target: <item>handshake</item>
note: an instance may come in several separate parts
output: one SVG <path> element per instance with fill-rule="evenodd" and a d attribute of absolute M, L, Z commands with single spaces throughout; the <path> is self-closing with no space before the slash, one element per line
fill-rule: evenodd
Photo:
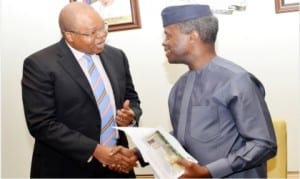
<path fill-rule="evenodd" d="M 137 166 L 138 155 L 136 149 L 129 149 L 122 146 L 115 146 L 111 147 L 98 144 L 95 151 L 94 150 L 93 157 L 94 157 L 105 167 L 107 167 L 112 170 L 118 172 L 123 173 L 127 173 L 135 167 Z"/>

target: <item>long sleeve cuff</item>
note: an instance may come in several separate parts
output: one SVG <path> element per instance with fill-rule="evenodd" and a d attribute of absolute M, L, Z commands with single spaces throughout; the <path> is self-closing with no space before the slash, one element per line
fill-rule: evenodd
<path fill-rule="evenodd" d="M 213 178 L 220 178 L 228 175 L 232 173 L 233 173 L 232 167 L 231 166 L 227 159 L 223 158 L 223 159 L 218 160 L 207 165 L 206 166 L 210 172 Z"/>
<path fill-rule="evenodd" d="M 94 156 L 90 156 L 88 160 L 87 159 L 87 163 L 90 163 L 92 161 L 93 157 Z"/>
<path fill-rule="evenodd" d="M 146 167 L 145 166 L 149 165 L 149 163 L 144 161 L 144 160 L 141 153 L 138 149 L 139 148 L 134 148 L 135 152 L 135 153 L 137 156 L 139 162 L 142 167 Z"/>

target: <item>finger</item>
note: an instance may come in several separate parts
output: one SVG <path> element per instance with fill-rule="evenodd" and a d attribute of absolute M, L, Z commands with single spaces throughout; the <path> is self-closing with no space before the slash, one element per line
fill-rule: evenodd
<path fill-rule="evenodd" d="M 121 120 L 126 126 L 130 124 L 134 118 L 134 111 L 133 113 L 132 109 L 127 110 L 123 109 L 122 108 L 122 112 L 123 112 L 121 116 L 122 119 Z"/>
<path fill-rule="evenodd" d="M 119 120 L 123 118 L 123 112 L 121 110 L 117 110 L 116 119 L 120 119 Z"/>
<path fill-rule="evenodd" d="M 122 109 L 117 111 L 116 119 L 121 121 L 126 119 L 128 115 L 127 112 L 128 114 L 127 110 Z"/>
<path fill-rule="evenodd" d="M 186 167 L 190 167 L 192 164 L 192 162 L 187 161 L 189 160 L 180 159 L 175 161 L 177 162 L 176 163 L 179 165 Z"/>
<path fill-rule="evenodd" d="M 116 121 L 118 125 L 119 126 L 124 127 L 122 126 L 127 126 L 123 120 L 118 120 Z"/>
<path fill-rule="evenodd" d="M 123 102 L 123 108 L 128 109 L 130 109 L 130 105 L 129 107 L 130 103 L 130 100 L 126 99 L 128 100 L 125 100 L 124 104 Z"/>
<path fill-rule="evenodd" d="M 128 119 L 124 117 L 125 118 L 121 118 L 119 117 L 115 119 L 117 120 L 116 121 L 119 126 L 128 126 L 131 122 L 132 121 Z"/>
<path fill-rule="evenodd" d="M 110 156 L 112 156 L 116 154 L 121 152 L 122 148 L 121 146 L 115 146 L 117 147 L 113 147 L 110 152 L 109 155 Z"/>
<path fill-rule="evenodd" d="M 132 160 L 132 159 L 128 157 L 127 158 L 124 154 L 120 159 L 116 161 L 117 164 L 122 166 L 122 168 L 129 168 L 129 169 L 133 168 L 136 162 L 137 161 Z M 117 155 L 119 155 L 118 153 Z"/>
<path fill-rule="evenodd" d="M 127 173 L 131 170 L 132 170 L 134 166 L 132 165 L 130 165 L 126 166 L 124 165 L 120 167 L 119 170 L 123 173 Z"/>
<path fill-rule="evenodd" d="M 117 110 L 117 116 L 122 116 L 122 111 L 121 110 Z"/>
<path fill-rule="evenodd" d="M 108 167 L 109 169 L 119 173 L 123 173 L 128 172 L 119 165 L 112 165 Z"/>
<path fill-rule="evenodd" d="M 132 162 L 130 158 L 131 157 L 129 157 L 125 155 L 123 155 L 122 158 L 122 163 L 124 163 L 126 165 L 130 165 Z"/>
<path fill-rule="evenodd" d="M 137 167 L 138 166 L 137 161 L 136 159 L 132 159 L 132 165 L 133 167 Z"/>

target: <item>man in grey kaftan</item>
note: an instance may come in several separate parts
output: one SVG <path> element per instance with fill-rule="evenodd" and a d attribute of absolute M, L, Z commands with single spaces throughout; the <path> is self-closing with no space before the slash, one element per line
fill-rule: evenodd
<path fill-rule="evenodd" d="M 186 168 L 183 177 L 214 177 L 265 178 L 267 173 L 266 161 L 275 155 L 277 150 L 276 138 L 269 111 L 266 103 L 264 99 L 265 95 L 265 90 L 262 84 L 256 77 L 239 66 L 231 62 L 220 57 L 216 54 L 214 45 L 218 29 L 218 21 L 211 13 L 209 7 L 205 5 L 184 5 L 182 6 L 173 6 L 165 8 L 162 12 L 163 23 L 166 37 L 163 44 L 169 63 L 180 63 L 185 64 L 189 67 L 189 71 L 182 75 L 171 90 L 169 98 L 169 108 L 170 116 L 175 136 L 189 153 L 198 160 L 198 164 L 186 161 L 177 161 Z"/>
<path fill-rule="evenodd" d="M 266 105 L 263 99 L 265 94 L 263 86 L 255 77 L 236 65 L 219 57 L 215 57 L 209 64 L 201 69 L 187 72 L 177 81 L 170 94 L 169 102 L 170 114 L 175 135 L 186 149 L 191 154 L 198 160 L 199 164 L 205 165 L 215 177 L 223 177 L 229 175 L 228 177 L 266 177 L 266 166 L 265 161 L 276 152 L 276 143 L 271 118 Z M 186 88 L 192 88 L 191 92 L 187 96 L 188 100 L 186 104 L 182 103 Z M 181 108 L 187 108 L 187 113 L 181 114 Z M 188 80 L 191 76 L 195 76 L 194 81 Z M 183 118 L 179 118 L 183 115 Z"/>

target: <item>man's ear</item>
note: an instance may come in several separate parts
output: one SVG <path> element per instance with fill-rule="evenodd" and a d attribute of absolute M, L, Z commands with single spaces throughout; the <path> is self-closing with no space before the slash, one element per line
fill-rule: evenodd
<path fill-rule="evenodd" d="M 65 38 L 67 42 L 73 42 L 74 40 L 73 41 L 73 36 L 72 32 L 63 32 L 64 38 Z"/>
<path fill-rule="evenodd" d="M 195 41 L 199 40 L 200 37 L 197 31 L 196 30 L 192 30 L 190 33 L 190 40 L 194 42 Z"/>

